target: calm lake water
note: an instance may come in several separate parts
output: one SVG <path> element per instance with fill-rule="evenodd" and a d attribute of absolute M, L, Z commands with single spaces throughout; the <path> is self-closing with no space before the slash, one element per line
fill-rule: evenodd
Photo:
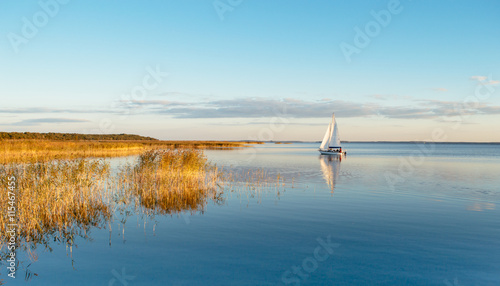
<path fill-rule="evenodd" d="M 285 186 L 267 185 L 256 189 L 224 193 L 224 204 L 209 203 L 202 212 L 145 219 L 132 213 L 122 225 L 119 213 L 111 224 L 112 232 L 107 229 L 93 229 L 90 234 L 91 240 L 78 239 L 71 252 L 64 244 L 52 243 L 52 253 L 42 247 L 35 251 L 39 259 L 29 266 L 30 272 L 38 274 L 28 282 L 24 282 L 24 272 L 19 272 L 15 280 L 8 278 L 4 268 L 0 277 L 9 285 L 296 285 L 500 285 L 500 187 L 500 144 L 430 144 L 384 143 L 346 143 L 347 156 L 340 161 L 317 153 L 318 144 L 295 143 L 291 144 L 264 144 L 241 150 L 223 151 L 204 151 L 208 158 L 217 165 L 243 174 L 251 169 L 263 169 L 271 179 L 280 176 Z M 113 167 L 127 159 L 111 159 Z"/>

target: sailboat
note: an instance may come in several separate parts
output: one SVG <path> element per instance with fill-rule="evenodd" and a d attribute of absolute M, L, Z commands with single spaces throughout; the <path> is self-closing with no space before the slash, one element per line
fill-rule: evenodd
<path fill-rule="evenodd" d="M 322 155 L 344 155 L 347 153 L 342 150 L 339 133 L 337 124 L 335 119 L 335 115 L 333 112 L 331 121 L 327 129 L 322 142 L 320 146 L 319 151 Z"/>

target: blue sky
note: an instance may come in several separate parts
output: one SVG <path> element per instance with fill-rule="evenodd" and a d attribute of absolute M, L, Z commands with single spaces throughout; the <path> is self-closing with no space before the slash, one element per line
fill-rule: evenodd
<path fill-rule="evenodd" d="M 133 133 L 164 139 L 321 140 L 332 112 L 336 113 L 343 140 L 431 140 L 434 130 L 443 130 L 443 141 L 500 141 L 500 39 L 497 28 L 500 5 L 497 1 L 268 1 L 261 0 L 170 1 L 0 1 L 0 50 L 2 63 L 0 67 L 0 131 L 112 133 Z M 350 47 L 357 52 L 348 55 L 342 47 Z"/>

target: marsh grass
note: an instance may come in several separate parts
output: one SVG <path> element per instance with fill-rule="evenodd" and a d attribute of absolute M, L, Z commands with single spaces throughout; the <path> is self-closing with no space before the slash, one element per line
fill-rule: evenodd
<path fill-rule="evenodd" d="M 76 243 L 77 238 L 90 239 L 90 230 L 95 227 L 109 227 L 111 244 L 111 222 L 120 218 L 123 236 L 127 217 L 134 215 L 152 217 L 159 215 L 169 215 L 204 212 L 208 203 L 223 204 L 227 193 L 235 193 L 241 198 L 261 200 L 264 190 L 277 192 L 278 196 L 284 188 L 283 177 L 270 175 L 265 170 L 223 170 L 208 162 L 202 150 L 182 148 L 174 149 L 156 149 L 144 151 L 143 147 L 132 145 L 128 142 L 126 146 L 134 148 L 120 151 L 121 145 L 115 142 L 110 146 L 99 143 L 95 145 L 85 142 L 81 153 L 71 153 L 70 157 L 83 154 L 90 157 L 123 155 L 129 152 L 136 152 L 135 147 L 142 152 L 135 163 L 120 166 L 117 174 L 112 174 L 108 163 L 101 159 L 65 159 L 53 160 L 55 154 L 63 155 L 68 150 L 74 151 L 80 146 L 78 142 L 66 142 L 62 145 L 45 142 L 49 146 L 36 145 L 43 149 L 31 150 L 33 157 L 24 156 L 22 163 L 13 163 L 0 165 L 0 189 L 8 190 L 8 177 L 16 176 L 16 222 L 18 226 L 18 249 L 23 249 L 33 263 L 36 259 L 36 246 L 43 245 L 51 251 L 50 243 L 65 244 L 71 250 Z M 0 250 L 2 263 L 6 257 L 7 228 L 9 218 L 6 210 L 8 206 L 8 197 L 4 195 L 0 197 Z M 29 269 L 30 262 L 25 268 L 27 277 L 35 275 Z M 31 142 L 24 146 L 16 146 L 19 151 L 29 147 Z"/>
<path fill-rule="evenodd" d="M 241 142 L 219 141 L 178 141 L 132 140 L 84 141 L 70 140 L 0 140 L 0 164 L 35 162 L 44 162 L 52 160 L 107 157 L 115 157 L 140 154 L 148 150 L 155 149 L 229 149 L 243 147 L 249 144 L 260 144 L 263 142 Z"/>
<path fill-rule="evenodd" d="M 87 237 L 87 232 L 93 227 L 100 227 L 113 218 L 116 210 L 137 211 L 147 215 L 171 215 L 186 212 L 203 212 L 208 203 L 222 204 L 225 200 L 224 193 L 237 193 L 239 197 L 260 198 L 263 190 L 274 190 L 279 195 L 284 188 L 283 178 L 268 175 L 264 170 L 225 171 L 208 162 L 201 150 L 191 149 L 157 149 L 144 152 L 139 155 L 135 164 L 122 166 L 116 175 L 111 175 L 109 164 L 101 159 L 80 159 L 0 165 L 0 188 L 7 191 L 8 185 L 7 177 L 16 176 L 16 220 L 20 242 L 25 242 L 34 247 L 40 243 L 48 247 L 52 240 L 72 246 L 76 237 Z M 6 234 L 9 217 L 7 211 L 1 211 L 0 216 L 0 249 L 4 246 L 7 238 Z M 8 210 L 8 196 L 0 196 L 0 205 L 2 210 Z"/>
<path fill-rule="evenodd" d="M 166 214 L 171 215 L 186 211 L 203 211 L 209 200 L 219 203 L 223 202 L 222 193 L 218 186 L 220 178 L 220 173 L 216 166 L 209 164 L 201 151 L 190 149 L 180 150 L 150 150 L 140 155 L 135 166 L 125 166 L 118 175 L 119 181 L 119 188 L 123 193 L 119 196 L 120 200 L 129 202 L 133 201 L 143 212 L 149 215 Z"/>
<path fill-rule="evenodd" d="M 1 189 L 6 191 L 8 186 L 7 177 L 15 176 L 17 185 L 14 191 L 16 195 L 16 219 L 19 244 L 27 243 L 31 247 L 42 244 L 49 248 L 49 241 L 60 241 L 72 246 L 77 236 L 86 237 L 91 227 L 98 227 L 109 218 L 111 214 L 108 196 L 105 191 L 109 172 L 109 166 L 101 160 L 90 160 L 81 159 L 71 161 L 67 160 L 41 163 L 31 163 L 12 165 L 0 165 Z M 9 218 L 6 211 L 1 211 L 0 216 L 1 243 L 5 245 L 6 239 L 5 233 L 9 222 Z M 7 196 L 0 196 L 0 203 L 2 210 L 6 210 L 9 205 Z"/>

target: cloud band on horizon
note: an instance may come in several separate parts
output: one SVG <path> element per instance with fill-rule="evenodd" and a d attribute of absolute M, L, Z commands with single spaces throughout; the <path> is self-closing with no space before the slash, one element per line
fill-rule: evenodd
<path fill-rule="evenodd" d="M 178 118 L 263 118 L 281 115 L 293 118 L 318 118 L 329 117 L 333 111 L 339 117 L 364 117 L 379 116 L 397 119 L 439 119 L 443 117 L 448 117 L 464 115 L 500 115 L 500 107 L 486 103 L 479 103 L 473 107 L 469 107 L 461 101 L 414 100 L 412 105 L 389 106 L 378 103 L 361 103 L 339 100 L 326 99 L 314 101 L 290 98 L 280 99 L 254 98 L 239 99 L 185 102 L 162 100 L 134 100 L 123 102 L 116 108 L 107 110 L 103 109 L 86 110 L 82 109 L 58 109 L 38 107 L 18 109 L 0 109 L 0 113 L 17 114 L 77 113 L 120 115 L 127 111 L 130 115 L 151 114 L 158 114 Z M 21 125 L 45 123 L 66 123 L 85 122 L 90 120 L 55 118 L 41 118 L 37 119 L 25 119 L 12 125 Z"/>

